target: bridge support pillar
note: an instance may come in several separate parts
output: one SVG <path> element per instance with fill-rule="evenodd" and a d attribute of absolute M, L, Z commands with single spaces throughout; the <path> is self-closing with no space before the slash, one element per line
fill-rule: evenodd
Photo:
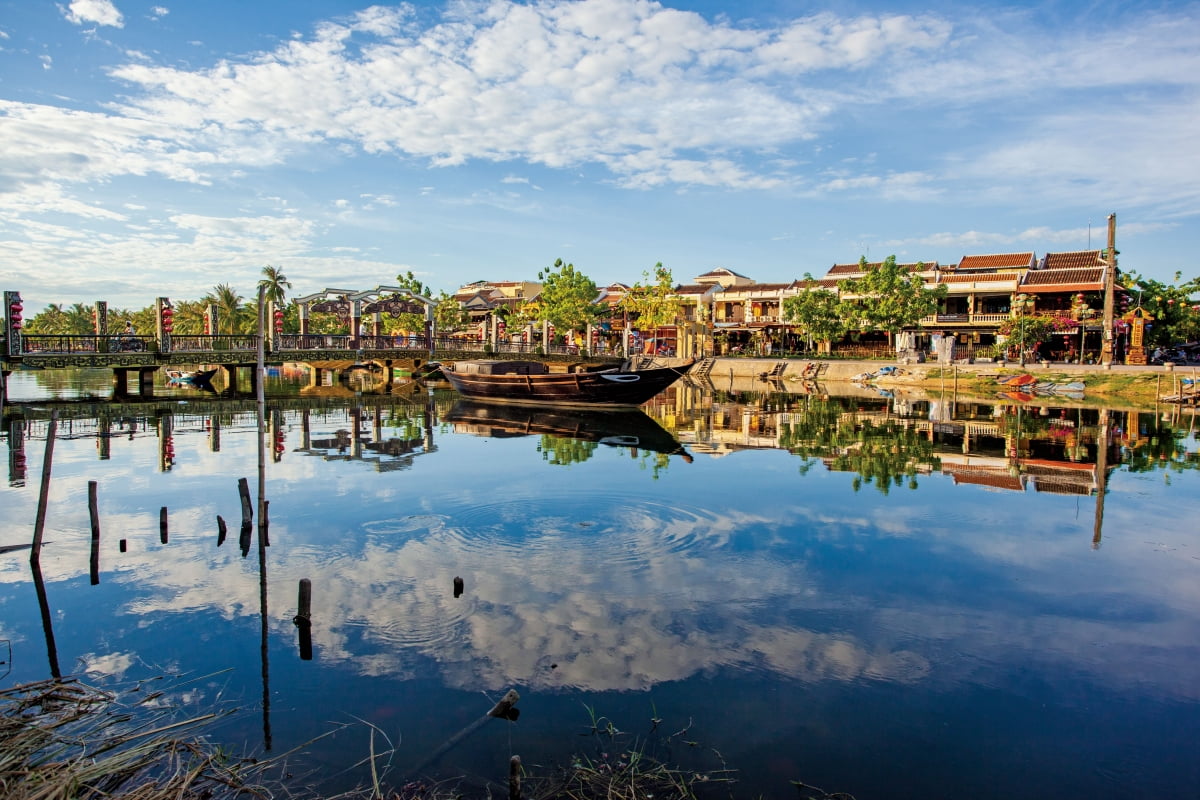
<path fill-rule="evenodd" d="M 239 394 L 238 379 L 238 365 L 222 365 L 226 375 L 226 382 L 229 392 L 234 395 Z"/>
<path fill-rule="evenodd" d="M 129 395 L 128 382 L 128 370 L 123 368 L 113 368 L 113 393 L 115 397 L 126 397 Z"/>
<path fill-rule="evenodd" d="M 142 367 L 138 369 L 138 380 L 139 394 L 143 397 L 153 397 L 154 393 L 154 375 L 157 370 L 155 367 Z"/>
<path fill-rule="evenodd" d="M 392 386 L 393 380 L 393 361 L 389 359 L 390 360 L 384 360 L 384 374 L 383 385 L 387 390 Z"/>

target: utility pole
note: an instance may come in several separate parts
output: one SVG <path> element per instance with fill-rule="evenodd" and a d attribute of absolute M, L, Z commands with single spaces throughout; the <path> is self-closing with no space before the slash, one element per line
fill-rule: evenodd
<path fill-rule="evenodd" d="M 1116 225 L 1116 214 L 1112 213 L 1108 215 L 1108 229 L 1107 248 L 1102 257 L 1106 264 L 1104 298 L 1103 303 L 1102 342 L 1100 360 L 1102 365 L 1109 366 L 1113 363 L 1115 338 L 1114 325 L 1114 303 L 1115 279 L 1117 268 L 1117 251 L 1115 247 Z"/>

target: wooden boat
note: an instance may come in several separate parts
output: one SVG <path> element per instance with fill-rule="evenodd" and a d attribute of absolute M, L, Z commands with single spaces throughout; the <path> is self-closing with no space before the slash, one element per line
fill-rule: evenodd
<path fill-rule="evenodd" d="M 179 384 L 208 385 L 217 372 L 217 368 L 206 370 L 189 371 L 169 369 L 165 371 L 169 382 Z"/>
<path fill-rule="evenodd" d="M 628 362 L 621 367 L 589 371 L 551 372 L 546 364 L 540 362 L 491 360 L 466 360 L 443 365 L 442 374 L 458 392 L 466 397 L 497 402 L 538 403 L 565 405 L 635 406 L 646 402 L 683 376 L 691 368 L 693 361 L 677 367 L 657 367 L 635 370 L 629 368 Z"/>
<path fill-rule="evenodd" d="M 502 438 L 544 435 L 598 443 L 614 447 L 630 447 L 673 455 L 679 454 L 689 463 L 692 459 L 678 439 L 640 409 L 625 407 L 592 407 L 562 408 L 459 399 L 444 419 L 458 430 L 492 438 Z"/>

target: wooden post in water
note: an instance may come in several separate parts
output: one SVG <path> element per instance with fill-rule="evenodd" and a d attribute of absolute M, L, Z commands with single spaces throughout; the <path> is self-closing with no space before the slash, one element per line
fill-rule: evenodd
<path fill-rule="evenodd" d="M 255 375 L 257 432 L 257 494 L 260 548 L 268 544 L 268 521 L 266 512 L 265 451 L 266 446 L 265 375 L 265 342 L 267 334 L 266 327 L 266 286 L 260 283 L 258 287 L 258 305 Z"/>
<path fill-rule="evenodd" d="M 509 800 L 521 800 L 522 791 L 521 786 L 521 779 L 522 767 L 521 760 L 519 755 L 513 755 L 510 760 L 509 771 Z"/>
<path fill-rule="evenodd" d="M 303 577 L 299 582 L 298 593 L 298 612 L 293 621 L 298 630 L 299 638 L 299 652 L 301 660 L 308 661 L 312 660 L 311 621 L 311 580 Z"/>
<path fill-rule="evenodd" d="M 90 573 L 91 585 L 99 585 L 99 558 L 100 526 L 97 501 L 98 485 L 96 481 L 88 481 L 88 502 L 91 530 L 91 544 Z"/>
<path fill-rule="evenodd" d="M 51 476 L 52 462 L 57 423 L 57 410 L 53 410 L 51 414 L 47 430 L 47 435 L 38 505 L 35 519 L 34 534 L 31 553 L 31 564 L 35 565 L 39 563 L 48 503 L 48 495 Z"/>
<path fill-rule="evenodd" d="M 238 483 L 242 512 L 242 522 L 243 526 L 252 524 L 253 516 L 253 508 L 249 490 L 247 478 L 240 478 Z"/>
<path fill-rule="evenodd" d="M 160 508 L 159 520 L 160 536 L 160 542 L 164 544 L 168 543 L 168 508 L 164 506 Z"/>
<path fill-rule="evenodd" d="M 227 524 L 221 515 L 217 515 L 216 519 L 218 527 L 218 537 L 217 546 L 220 547 L 225 541 L 227 533 Z"/>

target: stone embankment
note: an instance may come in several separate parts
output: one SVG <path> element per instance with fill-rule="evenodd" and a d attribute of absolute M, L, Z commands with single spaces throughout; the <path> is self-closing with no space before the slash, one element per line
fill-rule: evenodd
<path fill-rule="evenodd" d="M 1137 366 L 1118 364 L 1109 366 L 1037 361 L 1023 366 L 1016 363 L 964 363 L 945 365 L 931 362 L 910 364 L 888 361 L 817 360 L 796 358 L 717 358 L 708 376 L 715 388 L 734 391 L 761 391 L 773 382 L 786 388 L 801 385 L 815 374 L 817 383 L 839 383 L 838 394 L 857 386 L 855 378 L 888 367 L 894 367 L 892 374 L 875 377 L 870 383 L 876 387 L 936 391 L 946 388 L 951 381 L 957 389 L 991 395 L 996 391 L 995 378 L 1027 372 L 1045 382 L 1082 381 L 1088 394 L 1110 398 L 1117 397 L 1134 402 L 1152 402 L 1177 391 L 1179 378 L 1197 378 L 1199 366 L 1169 365 Z"/>

